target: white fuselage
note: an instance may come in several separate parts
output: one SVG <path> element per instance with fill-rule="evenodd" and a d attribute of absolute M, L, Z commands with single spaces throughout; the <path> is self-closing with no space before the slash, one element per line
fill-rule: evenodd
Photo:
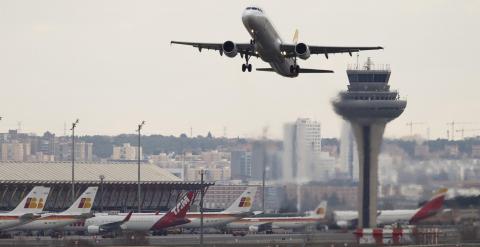
<path fill-rule="evenodd" d="M 21 219 L 21 215 L 8 213 L 4 213 L 6 214 L 0 214 L 0 230 L 6 229 L 18 226 L 29 222 L 30 221 L 25 221 Z"/>
<path fill-rule="evenodd" d="M 377 224 L 382 225 L 387 225 L 396 223 L 401 222 L 409 222 L 418 210 L 382 210 L 377 218 Z M 334 211 L 334 219 L 338 226 L 343 225 L 347 222 L 358 219 L 358 211 Z"/>
<path fill-rule="evenodd" d="M 293 58 L 287 58 L 282 55 L 280 48 L 283 41 L 265 14 L 257 10 L 247 9 L 243 13 L 242 18 L 242 22 L 252 38 L 255 42 L 255 48 L 262 60 L 270 64 L 270 65 L 275 72 L 283 76 L 290 77 L 295 77 L 299 74 L 290 72 L 290 67 L 294 65 L 295 63 Z"/>
<path fill-rule="evenodd" d="M 120 222 L 126 218 L 127 214 L 115 214 L 99 213 L 92 217 L 84 220 L 77 223 L 66 226 L 64 229 L 70 231 L 87 231 L 89 226 L 100 226 L 111 223 Z M 129 220 L 121 224 L 120 227 L 121 230 L 130 231 L 143 232 L 150 231 L 153 226 L 156 222 L 162 218 L 163 214 L 132 214 Z"/>
<path fill-rule="evenodd" d="M 295 229 L 304 228 L 310 225 L 314 225 L 318 223 L 321 218 L 315 217 L 252 217 L 250 218 L 244 218 L 233 222 L 228 224 L 227 227 L 229 229 L 248 229 L 252 226 L 258 226 L 263 224 L 267 224 L 272 223 L 272 229 Z"/>
<path fill-rule="evenodd" d="M 10 230 L 21 230 L 34 231 L 41 230 L 56 229 L 60 229 L 66 226 L 74 223 L 80 220 L 78 215 L 62 214 L 44 214 L 39 218 L 35 220 L 25 224 L 13 228 Z"/>

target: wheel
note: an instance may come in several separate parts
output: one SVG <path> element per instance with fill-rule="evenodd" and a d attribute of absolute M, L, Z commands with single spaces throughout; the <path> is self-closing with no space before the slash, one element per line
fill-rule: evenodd
<path fill-rule="evenodd" d="M 252 70 L 252 65 L 250 64 L 247 65 L 248 72 L 251 72 Z"/>
<path fill-rule="evenodd" d="M 300 72 L 300 66 L 298 65 L 296 65 L 295 70 L 297 74 Z"/>
<path fill-rule="evenodd" d="M 245 72 L 246 70 L 246 65 L 244 64 L 242 64 L 242 72 Z"/>
<path fill-rule="evenodd" d="M 290 73 L 292 73 L 293 75 L 294 71 L 294 67 L 292 64 L 290 67 Z"/>

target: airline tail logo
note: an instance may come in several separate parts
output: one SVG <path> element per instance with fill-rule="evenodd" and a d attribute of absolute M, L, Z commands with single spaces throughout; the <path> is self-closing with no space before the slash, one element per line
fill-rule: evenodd
<path fill-rule="evenodd" d="M 243 208 L 247 207 L 251 207 L 252 203 L 251 197 L 242 197 L 239 203 L 238 207 Z"/>
<path fill-rule="evenodd" d="M 325 208 L 321 207 L 317 209 L 316 212 L 317 215 L 324 215 L 325 213 Z"/>
<path fill-rule="evenodd" d="M 91 203 L 92 199 L 90 198 L 81 198 L 78 208 L 81 208 L 88 209 L 92 207 L 92 201 Z"/>
<path fill-rule="evenodd" d="M 43 198 L 40 198 L 38 201 L 36 197 L 29 197 L 28 199 L 27 197 L 26 204 L 25 202 L 24 208 L 33 209 L 42 209 L 44 206 L 44 202 Z"/>
<path fill-rule="evenodd" d="M 189 197 L 190 196 L 187 196 L 183 197 L 181 201 L 173 208 L 173 211 L 174 215 L 178 215 L 183 208 L 187 205 L 189 205 L 190 201 L 191 201 Z"/>

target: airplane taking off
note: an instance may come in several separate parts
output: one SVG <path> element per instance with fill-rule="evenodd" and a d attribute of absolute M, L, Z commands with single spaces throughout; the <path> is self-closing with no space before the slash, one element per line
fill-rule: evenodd
<path fill-rule="evenodd" d="M 101 213 L 95 214 L 95 216 L 70 225 L 64 228 L 65 230 L 76 231 L 85 231 L 90 234 L 99 234 L 111 232 L 118 232 L 122 231 L 139 232 L 159 231 L 167 228 L 187 223 L 190 221 L 186 218 L 186 214 L 194 200 L 195 194 L 194 192 L 190 191 L 168 212 L 166 214 L 134 213 L 131 212 L 126 215 L 122 214 L 118 214 L 114 215 L 106 213 Z"/>
<path fill-rule="evenodd" d="M 41 186 L 35 186 L 28 194 L 18 205 L 15 209 L 9 212 L 5 213 L 0 213 L 0 230 L 18 226 L 32 221 L 41 216 L 38 214 L 42 212 L 45 205 L 46 200 L 50 191 L 50 188 Z"/>
<path fill-rule="evenodd" d="M 86 218 L 91 217 L 90 213 L 98 188 L 99 187 L 88 187 L 85 191 L 68 209 L 63 212 L 59 213 L 46 213 L 42 215 L 38 218 L 31 222 L 12 228 L 7 229 L 9 230 L 32 230 L 30 231 L 53 229 L 59 229 L 65 226 L 76 222 Z"/>
<path fill-rule="evenodd" d="M 251 232 L 260 232 L 269 230 L 274 229 L 297 229 L 304 228 L 308 226 L 317 224 L 320 220 L 325 219 L 326 214 L 327 202 L 323 200 L 316 209 L 306 216 L 280 216 L 266 217 L 258 215 L 259 216 L 245 218 L 232 222 L 227 225 L 227 229 L 234 230 L 243 229 L 247 229 Z"/>
<path fill-rule="evenodd" d="M 244 11 L 242 17 L 242 22 L 250 35 L 251 39 L 249 43 L 235 43 L 232 41 L 226 41 L 223 43 L 204 43 L 175 41 L 171 41 L 171 44 L 189 45 L 198 48 L 200 52 L 204 49 L 217 50 L 221 55 L 225 54 L 228 57 L 233 58 L 238 54 L 245 59 L 245 64 L 242 64 L 242 72 L 246 71 L 251 72 L 253 66 L 249 63 L 251 56 L 259 57 L 264 61 L 270 64 L 270 68 L 257 68 L 256 71 L 262 71 L 275 72 L 286 77 L 297 77 L 299 73 L 334 73 L 330 70 L 312 69 L 301 68 L 297 63 L 297 58 L 304 60 L 308 59 L 312 54 L 323 54 L 328 60 L 329 54 L 340 53 L 349 53 L 351 57 L 353 52 L 358 52 L 364 50 L 373 50 L 384 49 L 380 46 L 372 47 L 349 47 L 327 46 L 311 46 L 298 41 L 298 30 L 294 33 L 293 44 L 284 43 L 265 14 L 263 10 L 257 7 L 247 7 Z"/>
<path fill-rule="evenodd" d="M 415 224 L 421 220 L 425 219 L 439 212 L 443 205 L 446 194 L 449 189 L 442 188 L 427 202 L 421 207 L 417 209 L 409 210 L 382 210 L 378 212 L 377 223 L 379 225 L 386 225 L 405 222 L 403 223 Z M 344 228 L 352 228 L 356 227 L 356 222 L 358 218 L 358 211 L 334 211 L 334 219 L 337 226 Z"/>

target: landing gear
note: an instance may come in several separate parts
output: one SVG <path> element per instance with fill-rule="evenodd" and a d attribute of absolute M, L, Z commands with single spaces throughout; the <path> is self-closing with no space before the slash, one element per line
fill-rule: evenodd
<path fill-rule="evenodd" d="M 290 68 L 290 73 L 294 74 L 298 74 L 300 70 L 300 66 L 298 65 L 291 65 Z"/>
<path fill-rule="evenodd" d="M 298 75 L 300 71 L 300 67 L 301 66 L 297 65 L 297 60 L 295 56 L 294 59 L 294 64 L 290 66 L 290 73 Z"/>
<path fill-rule="evenodd" d="M 247 72 L 251 72 L 252 70 L 252 66 L 253 65 L 249 64 L 249 60 L 251 56 L 252 55 L 245 54 L 245 58 L 246 62 L 245 64 L 242 64 L 242 72 L 249 71 Z"/>

